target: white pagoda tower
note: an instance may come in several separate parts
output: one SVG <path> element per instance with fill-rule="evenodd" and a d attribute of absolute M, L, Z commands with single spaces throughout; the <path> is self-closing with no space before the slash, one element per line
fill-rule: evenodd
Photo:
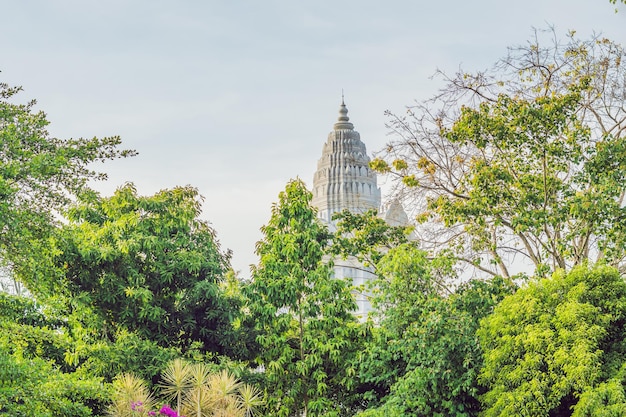
<path fill-rule="evenodd" d="M 318 208 L 320 217 L 329 227 L 332 232 L 336 227 L 332 219 L 333 214 L 347 209 L 355 213 L 363 213 L 371 209 L 381 210 L 381 192 L 377 185 L 376 174 L 369 167 L 370 158 L 367 156 L 365 144 L 360 140 L 360 135 L 354 128 L 347 115 L 348 111 L 342 97 L 338 119 L 324 144 L 321 158 L 319 159 L 313 181 L 313 196 L 312 205 Z M 375 278 L 374 274 L 355 259 L 344 260 L 336 259 L 334 269 L 335 278 L 351 278 L 353 285 L 365 287 L 368 282 Z M 357 291 L 355 294 L 358 307 L 357 315 L 364 319 L 372 308 L 365 291 Z"/>

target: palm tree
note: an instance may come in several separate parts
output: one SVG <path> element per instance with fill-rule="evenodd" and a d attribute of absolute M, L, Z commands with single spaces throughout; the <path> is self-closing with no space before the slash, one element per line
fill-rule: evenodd
<path fill-rule="evenodd" d="M 145 382 L 141 379 L 132 374 L 124 373 L 115 378 L 113 382 L 112 402 L 107 411 L 108 415 L 116 417 L 129 417 L 136 416 L 144 412 L 146 413 L 152 409 L 154 403 L 153 398 Z"/>
<path fill-rule="evenodd" d="M 216 374 L 212 374 L 209 382 L 208 387 L 214 396 L 215 402 L 215 409 L 227 409 L 232 404 L 236 404 L 236 395 L 241 384 L 239 381 L 226 370 L 223 370 Z"/>
<path fill-rule="evenodd" d="M 176 413 L 180 414 L 182 404 L 183 396 L 192 386 L 192 368 L 187 362 L 181 359 L 175 359 L 168 364 L 162 374 L 163 383 L 159 385 L 162 395 L 168 400 L 175 400 L 177 405 Z"/>
<path fill-rule="evenodd" d="M 177 400 L 177 413 L 192 417 L 253 417 L 257 415 L 258 409 L 263 403 L 260 392 L 255 388 L 247 384 L 243 384 L 227 370 L 223 370 L 217 373 L 212 373 L 211 367 L 203 363 L 190 364 L 177 358 L 167 366 L 162 375 L 162 382 L 159 386 L 164 397 L 169 400 Z"/>
<path fill-rule="evenodd" d="M 244 411 L 244 417 L 253 417 L 258 414 L 258 410 L 264 403 L 261 393 L 257 388 L 251 385 L 247 384 L 243 384 L 239 389 L 239 400 L 240 404 Z"/>
<path fill-rule="evenodd" d="M 190 366 L 190 386 L 187 392 L 185 393 L 184 408 L 187 414 L 191 415 L 193 413 L 197 417 L 208 416 L 211 408 L 212 400 L 210 392 L 207 388 L 211 374 L 210 368 L 205 363 L 196 363 Z"/>

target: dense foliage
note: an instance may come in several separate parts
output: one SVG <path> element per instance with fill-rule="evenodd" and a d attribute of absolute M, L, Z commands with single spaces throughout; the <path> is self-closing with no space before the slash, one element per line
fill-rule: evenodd
<path fill-rule="evenodd" d="M 202 349 L 222 353 L 229 343 L 230 323 L 228 317 L 233 307 L 219 286 L 228 265 L 228 257 L 221 253 L 213 231 L 206 222 L 199 220 L 200 202 L 197 191 L 188 187 L 164 190 L 151 197 L 139 197 L 133 185 L 127 183 L 108 198 L 93 197 L 72 208 L 68 214 L 69 224 L 63 228 L 57 239 L 58 255 L 54 258 L 64 274 L 63 286 L 66 292 L 74 301 L 88 306 L 101 318 L 104 335 L 117 331 L 121 327 L 164 346 L 177 346 L 187 350 L 195 342 L 202 342 Z"/>
<path fill-rule="evenodd" d="M 262 367 L 266 382 L 266 399 L 270 415 L 285 416 L 302 415 L 351 415 L 349 389 L 355 371 L 349 364 L 359 348 L 363 330 L 352 313 L 357 308 L 347 281 L 332 278 L 332 264 L 323 259 L 330 236 L 327 229 L 318 219 L 310 203 L 312 196 L 301 180 L 288 182 L 284 192 L 280 193 L 278 203 L 273 206 L 271 219 L 262 229 L 265 238 L 256 244 L 261 263 L 253 270 L 253 280 L 247 290 L 248 298 L 247 307 L 257 323 L 258 340 L 261 350 L 257 362 Z"/>
<path fill-rule="evenodd" d="M 484 320 L 478 333 L 481 344 L 485 350 L 485 364 L 481 372 L 481 379 L 489 389 L 484 397 L 485 417 L 523 415 L 531 416 L 562 415 L 586 416 L 601 415 L 612 408 L 612 415 L 623 415 L 626 410 L 623 381 L 626 362 L 626 337 L 624 325 L 626 321 L 626 283 L 616 270 L 606 267 L 599 267 L 592 270 L 577 268 L 568 273 L 558 272 L 551 277 L 533 281 L 499 304 L 492 315 Z"/>
<path fill-rule="evenodd" d="M 64 354 L 71 344 L 63 322 L 56 318 L 46 316 L 35 302 L 27 298 L 0 293 L 0 372 L 0 413 L 15 416 L 22 415 L 52 417 L 70 416 L 75 417 L 90 416 L 104 409 L 108 394 L 103 384 L 102 378 L 76 371 L 64 362 Z"/>

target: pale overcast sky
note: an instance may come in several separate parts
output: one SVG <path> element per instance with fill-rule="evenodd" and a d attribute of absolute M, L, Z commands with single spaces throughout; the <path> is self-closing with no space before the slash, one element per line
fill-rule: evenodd
<path fill-rule="evenodd" d="M 232 266 L 247 278 L 250 264 L 255 264 L 254 243 L 262 237 L 259 228 L 269 220 L 271 205 L 290 178 L 301 177 L 309 186 L 324 142 L 335 121 L 343 88 L 350 117 L 371 153 L 382 148 L 387 140 L 384 111 L 403 112 L 406 105 L 429 98 L 442 85 L 440 80 L 430 78 L 437 68 L 447 71 L 486 69 L 506 53 L 506 47 L 527 43 L 534 28 L 554 26 L 563 37 L 572 28 L 584 39 L 597 32 L 626 45 L 626 7 L 611 5 L 608 0 L 444 1 L 290 1 L 267 0 L 263 1 L 65 0 L 0 0 L 0 81 L 23 86 L 22 101 L 35 98 L 52 123 L 48 131 L 59 138 L 121 135 L 125 147 L 136 149 L 140 156 L 100 166 L 111 178 L 96 187 L 106 196 L 126 181 L 134 182 L 144 196 L 177 185 L 194 185 L 206 199 L 202 216 L 214 226 L 223 248 L 234 250 Z"/>

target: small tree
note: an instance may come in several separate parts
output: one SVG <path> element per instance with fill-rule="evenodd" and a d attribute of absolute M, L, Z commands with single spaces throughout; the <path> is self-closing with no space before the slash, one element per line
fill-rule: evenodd
<path fill-rule="evenodd" d="M 168 405 L 161 407 L 159 415 L 170 415 L 194 417 L 210 417 L 214 416 L 235 417 L 252 417 L 263 404 L 259 392 L 255 387 L 242 383 L 225 369 L 216 373 L 215 368 L 204 363 L 190 363 L 180 359 L 175 359 L 167 365 L 162 374 L 162 383 L 158 386 L 162 401 L 176 401 L 176 410 L 171 409 Z M 112 400 L 109 410 L 110 416 L 141 416 L 157 415 L 153 409 L 159 402 L 159 398 L 147 390 L 145 382 L 135 376 L 127 374 L 121 374 L 114 382 Z"/>
<path fill-rule="evenodd" d="M 480 377 L 488 390 L 483 398 L 486 417 L 521 415 L 531 416 L 566 415 L 583 416 L 623 415 L 626 405 L 623 385 L 626 354 L 624 323 L 626 323 L 626 283 L 616 270 L 608 267 L 599 267 L 590 270 L 580 266 L 568 273 L 558 272 L 547 278 L 535 280 L 502 301 L 491 315 L 484 319 L 478 333 L 486 359 Z M 606 409 L 621 410 L 618 414 L 604 414 Z"/>
<path fill-rule="evenodd" d="M 345 398 L 354 370 L 349 364 L 359 345 L 360 325 L 351 313 L 356 307 L 348 282 L 332 278 L 332 264 L 326 261 L 325 255 L 330 236 L 325 226 L 317 219 L 315 210 L 310 205 L 312 196 L 301 180 L 291 180 L 279 195 L 279 202 L 273 205 L 271 219 L 262 229 L 265 238 L 258 242 L 256 250 L 260 258 L 259 266 L 253 268 L 252 281 L 247 290 L 249 313 L 257 320 L 258 341 L 261 348 L 258 360 L 266 379 L 266 397 L 269 415 L 283 416 L 302 415 L 338 415 L 351 412 Z"/>
<path fill-rule="evenodd" d="M 154 408 L 155 404 L 154 398 L 147 385 L 146 382 L 132 374 L 128 373 L 123 373 L 115 378 L 112 384 L 112 401 L 108 408 L 108 415 L 112 417 L 122 417 L 145 416 Z"/>

